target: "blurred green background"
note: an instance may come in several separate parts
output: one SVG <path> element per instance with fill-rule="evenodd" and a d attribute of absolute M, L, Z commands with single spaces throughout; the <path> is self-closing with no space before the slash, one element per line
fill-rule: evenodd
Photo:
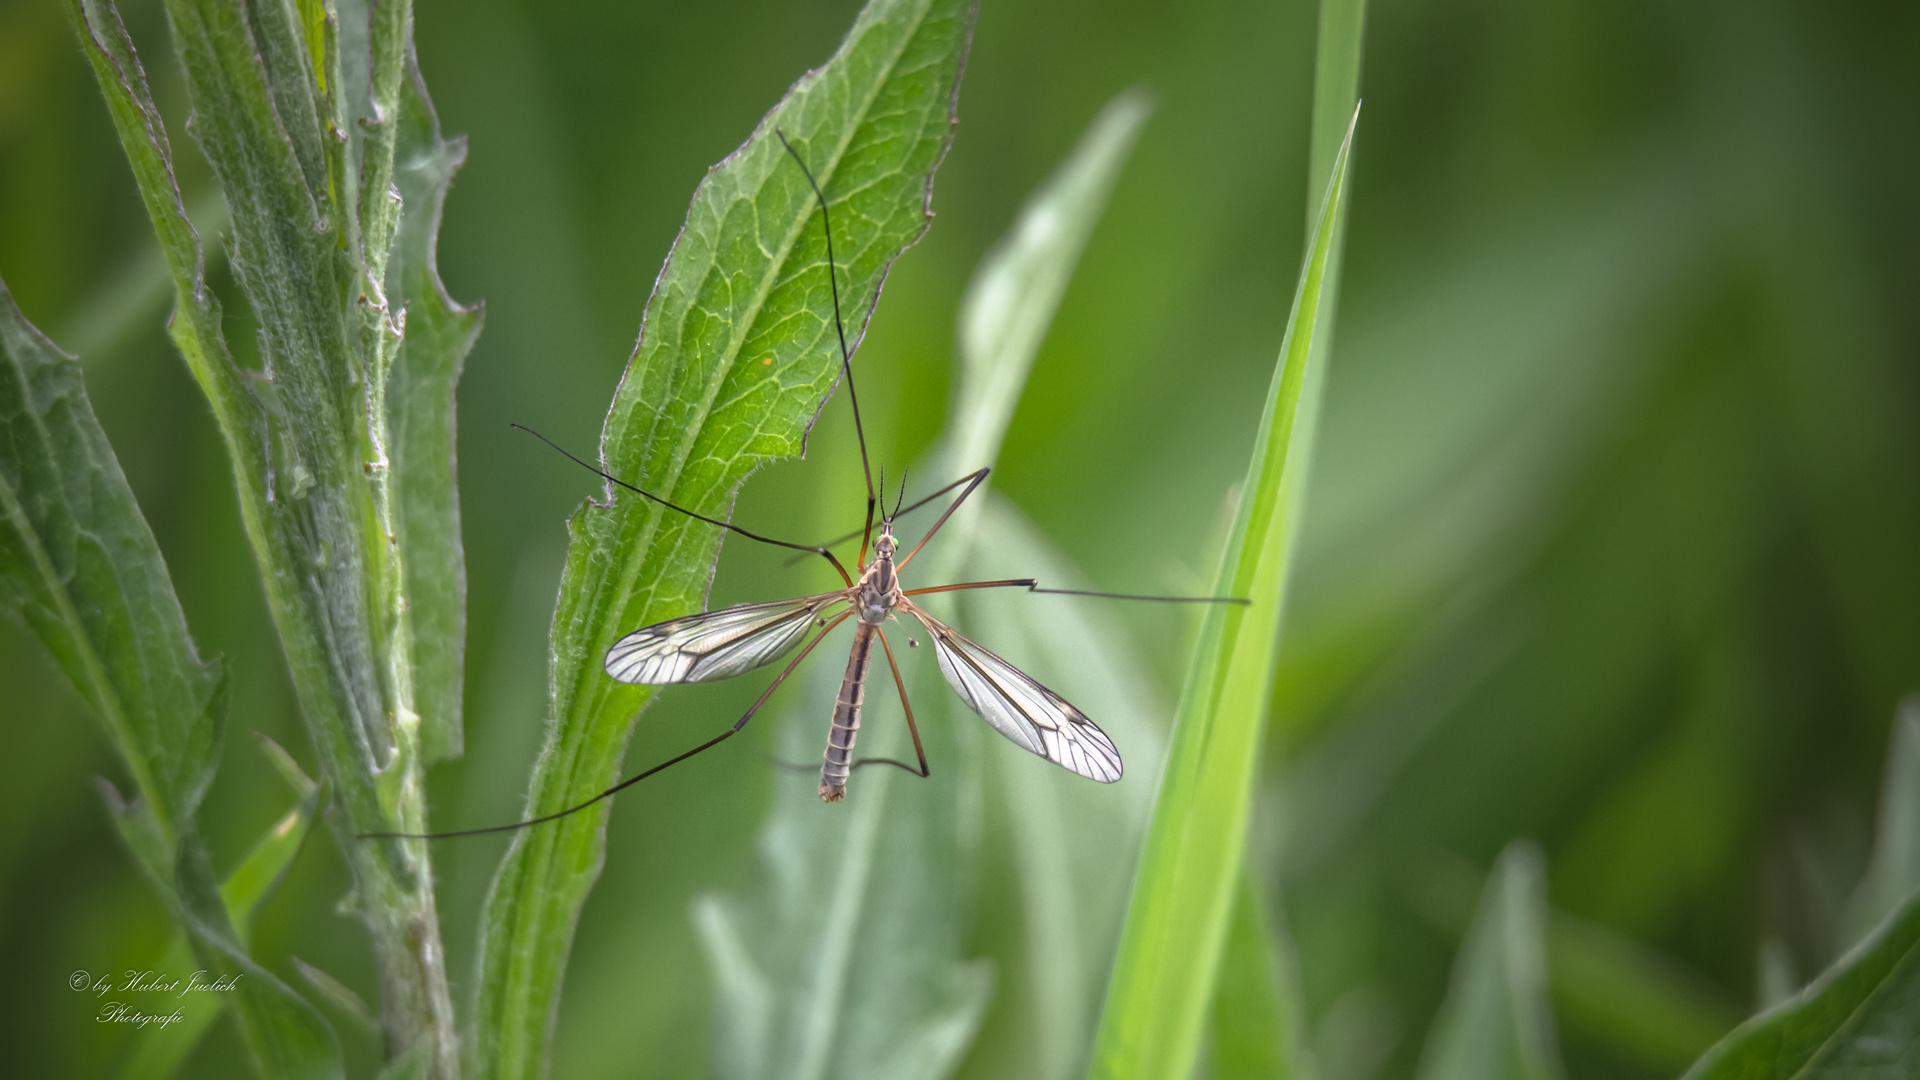
<path fill-rule="evenodd" d="M 1920 677 L 1920 154 L 1920 8 L 1892 4 L 1380 2 L 1369 13 L 1344 294 L 1282 668 L 1255 858 L 1286 903 L 1326 1080 L 1411 1076 L 1482 875 L 1509 839 L 1533 837 L 1546 851 L 1561 1047 L 1574 1078 L 1669 1076 L 1759 1000 L 1763 942 L 1776 971 L 1804 981 L 1848 943 L 1844 907 L 1866 861 L 1889 720 Z M 1106 99 L 1138 83 L 1159 102 L 1041 353 L 994 479 L 1100 589 L 1191 590 L 1250 442 L 1300 262 L 1316 5 L 1304 2 L 984 3 L 930 235 L 898 264 L 858 362 L 875 455 L 897 469 L 930 446 L 945 416 L 956 308 L 973 267 Z M 470 588 L 467 757 L 432 774 L 436 825 L 461 828 L 517 816 L 543 716 L 546 633 L 570 511 L 594 485 L 507 422 L 589 449 L 693 187 L 805 68 L 826 59 L 859 5 L 852 0 L 695 4 L 418 2 L 418 52 L 445 128 L 470 140 L 441 228 L 439 264 L 453 296 L 488 307 L 460 392 L 460 466 Z M 226 762 L 205 809 L 216 859 L 227 864 L 291 801 L 246 732 L 267 732 L 310 763 L 208 411 L 166 338 L 157 251 L 92 79 L 54 0 L 0 0 L 0 271 L 28 316 L 85 362 L 96 407 L 166 554 L 197 639 L 234 668 Z M 152 962 L 169 923 L 112 834 L 90 778 L 118 773 L 105 739 L 35 640 L 0 624 L 0 1039 L 14 1076 L 111 1075 L 129 1045 L 65 985 L 72 970 L 118 971 Z M 741 879 L 770 782 L 756 745 L 706 756 L 622 795 L 568 974 L 554 1076 L 702 1076 L 710 1005 L 689 900 Z M 254 949 L 279 971 L 297 954 L 374 996 L 364 935 L 335 910 L 346 872 L 325 841 L 312 844 L 260 917 Z M 824 413 L 810 460 L 767 470 L 746 485 L 735 520 L 803 540 L 858 523 L 856 464 L 843 402 Z M 169 120 L 190 207 L 209 204 L 159 3 L 135 0 L 123 9 Z M 505 841 L 487 838 L 438 848 L 451 971 L 465 994 L 478 902 Z M 1635 967 L 1693 1010 L 1652 1035 L 1564 962 L 1570 940 Z M 716 727 L 755 686 L 670 692 L 640 725 L 629 762 L 644 766 Z M 714 603 L 800 592 L 812 573 L 734 546 L 723 560 Z M 1189 629 L 1180 612 L 1116 609 L 1175 696 Z M 988 855 L 979 909 L 983 941 L 1007 912 L 1006 860 Z M 196 1076 L 241 1076 L 237 1037 L 221 1028 L 190 1066 Z M 966 1071 L 981 1076 L 1018 1025 L 996 1006 Z M 228 295 L 229 341 L 252 347 L 243 303 Z M 354 1062 L 369 1067 L 376 1044 L 346 1032 Z"/>

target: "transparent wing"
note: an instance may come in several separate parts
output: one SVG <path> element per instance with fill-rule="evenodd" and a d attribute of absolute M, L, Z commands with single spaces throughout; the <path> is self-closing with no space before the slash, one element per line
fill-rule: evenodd
<path fill-rule="evenodd" d="M 905 605 L 929 630 L 943 675 L 963 701 L 998 731 L 1019 746 L 1081 775 L 1105 783 L 1117 782 L 1123 771 L 1120 755 L 1108 736 L 1077 708 L 1006 661 L 913 606 Z"/>
<path fill-rule="evenodd" d="M 844 591 L 763 603 L 747 604 L 675 618 L 641 628 L 619 639 L 605 655 L 605 669 L 608 675 L 621 682 L 651 684 L 692 683 L 726 679 L 780 658 L 801 640 L 821 612 L 847 597 Z"/>

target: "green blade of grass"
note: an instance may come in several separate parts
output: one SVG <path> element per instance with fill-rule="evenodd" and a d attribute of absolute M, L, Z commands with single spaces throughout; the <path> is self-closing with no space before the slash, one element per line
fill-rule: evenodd
<path fill-rule="evenodd" d="M 1324 190 L 1331 176 L 1351 119 L 1358 105 L 1366 13 L 1366 0 L 1322 0 L 1319 12 L 1308 182 L 1308 194 Z M 1316 225 L 1314 205 L 1307 206 L 1309 236 Z"/>
<path fill-rule="evenodd" d="M 971 23 L 971 6 L 961 0 L 875 0 L 863 10 L 832 60 L 796 83 L 745 144 L 704 178 L 644 315 L 641 339 L 610 409 L 600 444 L 607 471 L 691 510 L 724 518 L 740 483 L 760 464 L 802 452 L 811 420 L 840 375 L 819 209 L 803 177 L 774 136 L 777 127 L 808 164 L 836 210 L 835 254 L 850 340 L 858 341 L 891 261 L 926 229 L 931 178 L 951 138 L 955 95 Z M 577 804 L 614 782 L 633 722 L 654 689 L 614 683 L 601 668 L 605 650 L 626 631 L 700 608 L 714 565 L 717 531 L 626 492 L 577 512 L 552 635 L 553 728 L 532 780 L 527 812 L 544 815 Z M 486 1077 L 531 1077 L 541 1072 L 566 957 L 581 906 L 598 874 L 608 805 L 518 835 L 503 862 L 483 910 L 478 979 L 478 1073 Z"/>
<path fill-rule="evenodd" d="M 1428 1038 L 1419 1073 L 1420 1080 L 1553 1080 L 1563 1075 L 1548 995 L 1544 858 L 1535 846 L 1517 841 L 1507 847 L 1486 880 L 1474 919 L 1456 959 L 1449 991 Z"/>
<path fill-rule="evenodd" d="M 1668 1076 L 1680 1071 L 1739 1022 L 1744 1011 L 1712 982 L 1629 937 L 1571 915 L 1551 910 L 1548 916 L 1549 973 L 1556 1007 L 1564 1028 L 1589 1040 L 1605 1040 L 1619 1055 Z"/>
<path fill-rule="evenodd" d="M 1179 708 L 1167 767 L 1163 776 L 1096 1037 L 1092 1076 L 1117 1078 L 1183 1078 L 1191 1074 L 1198 1052 L 1241 867 L 1260 737 L 1271 693 L 1273 663 L 1291 554 L 1296 539 L 1323 376 L 1325 350 L 1316 348 L 1346 186 L 1346 169 L 1356 114 L 1334 167 L 1303 269 L 1217 586 L 1218 594 L 1250 599 L 1251 605 L 1212 605 L 1204 622 Z"/>

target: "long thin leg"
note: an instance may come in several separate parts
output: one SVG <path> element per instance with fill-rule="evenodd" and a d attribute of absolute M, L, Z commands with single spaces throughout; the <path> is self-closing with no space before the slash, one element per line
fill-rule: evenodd
<path fill-rule="evenodd" d="M 738 526 L 691 511 L 607 473 L 573 454 L 539 432 L 518 423 L 511 423 L 510 427 L 524 431 L 536 437 L 564 456 L 606 480 L 636 493 L 650 500 L 689 517 L 732 531 L 755 541 L 826 557 L 850 588 L 853 582 L 846 570 L 825 546 L 806 545 L 783 541 L 759 535 Z"/>
<path fill-rule="evenodd" d="M 834 310 L 835 326 L 843 361 L 843 376 L 846 383 L 862 460 L 867 492 L 867 521 L 860 562 L 864 566 L 867 541 L 870 537 L 876 500 L 872 469 L 870 464 L 850 361 L 850 352 L 847 343 L 837 290 L 837 275 L 832 246 L 830 218 L 827 201 L 821 188 L 803 159 L 793 148 L 782 131 L 776 128 L 776 135 L 800 169 L 820 204 L 829 266 L 830 288 Z"/>
<path fill-rule="evenodd" d="M 956 499 L 952 502 L 909 554 L 897 564 L 897 569 L 903 569 L 933 537 L 951 516 L 984 481 L 991 471 L 989 467 L 984 467 L 971 475 L 971 481 Z"/>
<path fill-rule="evenodd" d="M 855 761 L 849 768 L 856 768 L 866 764 L 888 764 L 896 766 L 921 778 L 930 777 L 930 771 L 914 718 L 906 689 L 894 655 L 882 630 L 878 635 L 885 651 L 902 704 L 919 763 L 919 770 L 895 759 L 871 757 Z"/>
<path fill-rule="evenodd" d="M 726 731 L 694 748 L 625 780 L 574 806 L 555 813 L 511 824 L 465 830 L 433 833 L 372 832 L 357 835 L 357 839 L 413 839 L 436 840 L 512 831 L 563 818 L 597 803 L 636 783 L 702 752 L 739 733 L 806 656 L 852 612 L 846 612 L 835 618 L 810 641 L 766 688 L 739 720 Z"/>
<path fill-rule="evenodd" d="M 888 659 L 902 704 L 920 765 L 918 770 L 898 760 L 889 758 L 865 757 L 852 762 L 848 769 L 855 769 L 867 764 L 887 764 L 896 766 L 920 778 L 927 778 L 931 773 L 911 709 L 910 701 L 894 655 L 882 631 L 879 636 Z M 767 754 L 768 763 L 775 767 L 798 773 L 812 773 L 817 771 L 817 765 L 788 762 Z"/>
<path fill-rule="evenodd" d="M 1251 604 L 1249 599 L 1230 597 L 1177 597 L 1111 593 L 1079 590 L 1039 588 L 1036 579 L 1005 579 L 993 581 L 959 583 L 906 590 L 903 595 L 911 597 L 925 594 L 977 589 L 1012 587 L 1025 587 L 1028 591 L 1042 594 L 1069 595 L 1139 601 L 1181 603 L 1224 603 Z"/>

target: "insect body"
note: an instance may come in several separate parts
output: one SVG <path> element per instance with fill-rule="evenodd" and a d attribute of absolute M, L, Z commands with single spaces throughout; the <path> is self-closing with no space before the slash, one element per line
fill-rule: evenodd
<path fill-rule="evenodd" d="M 930 774 L 901 677 L 883 626 L 898 610 L 910 614 L 929 631 L 944 677 L 964 702 L 1019 746 L 1091 779 L 1111 783 L 1122 776 L 1122 760 L 1112 742 L 1085 714 L 1024 673 L 928 614 L 910 599 L 914 595 L 960 589 L 1020 586 L 1035 589 L 1032 579 L 968 583 L 907 591 L 900 588 L 897 573 L 920 549 L 919 545 L 896 567 L 892 514 L 883 518 L 873 553 L 857 581 L 842 590 L 765 604 L 748 604 L 673 619 L 637 630 L 617 642 L 606 656 L 606 671 L 620 681 L 648 683 L 698 682 L 727 677 L 776 660 L 795 647 L 819 619 L 826 624 L 807 646 L 807 652 L 842 622 L 855 618 L 855 635 L 829 733 L 818 793 L 828 802 L 842 798 L 850 775 L 874 641 L 878 639 L 899 690 L 919 760 L 917 768 L 889 759 L 867 759 L 900 766 L 923 777 Z M 983 469 L 935 527 L 986 477 Z"/>
<path fill-rule="evenodd" d="M 918 606 L 912 598 L 930 593 L 1019 586 L 1030 591 L 1135 600 L 1246 603 L 1232 598 L 1159 597 L 1041 588 L 1033 578 L 967 582 L 903 590 L 897 577 L 990 473 L 984 467 L 903 508 L 904 490 L 890 515 L 876 498 L 838 297 L 828 202 L 804 161 L 776 130 L 820 205 L 842 371 L 867 480 L 866 528 L 841 539 L 862 538 L 857 579 L 827 547 L 776 540 L 683 507 L 605 472 L 528 429 L 557 450 L 609 482 L 681 514 L 759 542 L 825 557 L 845 584 L 842 589 L 779 601 L 746 604 L 664 620 L 623 635 L 608 650 L 603 667 L 611 678 L 628 683 L 661 684 L 699 683 L 729 678 L 795 653 L 742 717 L 717 736 L 562 811 L 507 825 L 432 834 L 372 833 L 363 837 L 447 838 L 515 830 L 568 816 L 739 733 L 803 659 L 843 622 L 854 620 L 854 638 L 827 741 L 818 793 L 829 803 L 843 798 L 853 768 L 865 764 L 891 764 L 923 777 L 931 775 L 901 674 L 883 625 L 904 611 L 928 630 L 944 678 L 965 704 L 1016 745 L 1090 779 L 1109 784 L 1120 779 L 1124 767 L 1113 743 L 1084 713 L 1010 663 L 953 630 Z M 899 692 L 917 756 L 917 766 L 886 758 L 853 758 L 876 640 Z M 896 561 L 895 518 L 941 498 L 963 487 L 914 549 Z M 876 507 L 881 510 L 878 536 L 873 535 Z"/>

